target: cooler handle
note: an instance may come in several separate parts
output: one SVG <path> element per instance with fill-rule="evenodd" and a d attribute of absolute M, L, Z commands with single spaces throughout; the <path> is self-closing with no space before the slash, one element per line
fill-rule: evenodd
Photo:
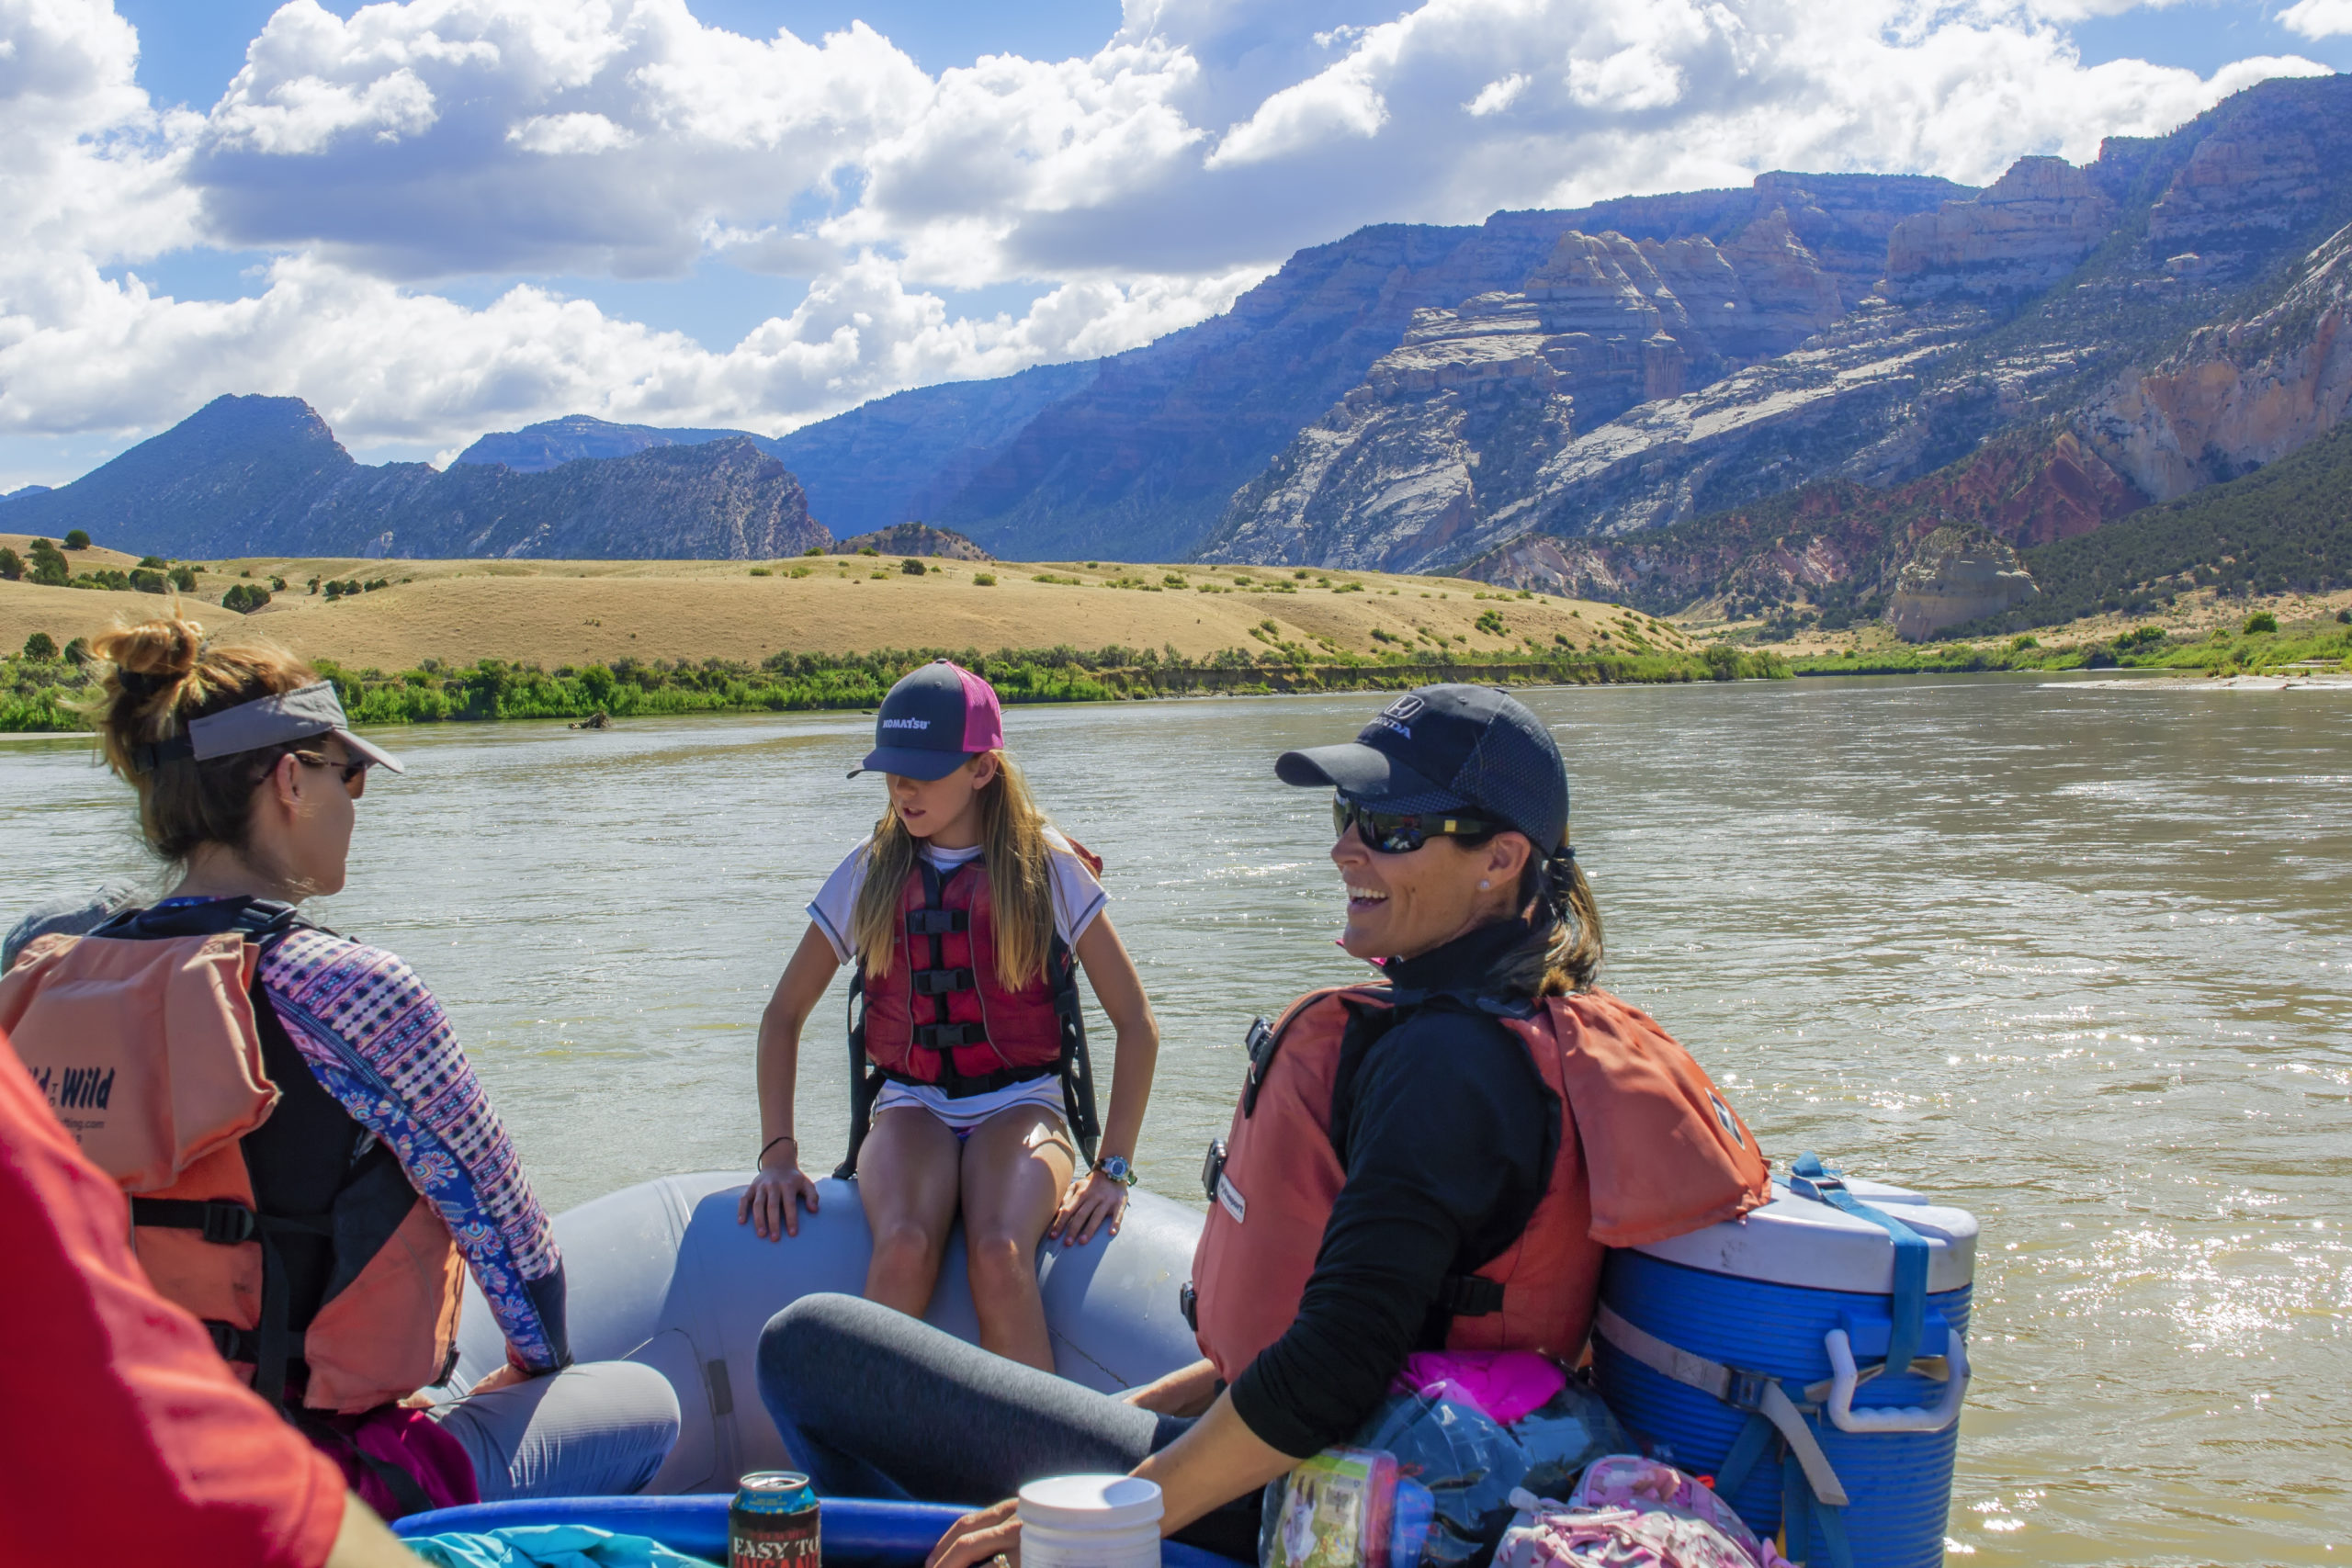
<path fill-rule="evenodd" d="M 1839 1328 L 1828 1331 L 1824 1341 L 1834 1372 L 1826 1411 L 1835 1427 L 1851 1433 L 1934 1432 L 1943 1430 L 1958 1419 L 1971 1375 L 1963 1338 L 1957 1330 L 1948 1330 L 1947 1375 L 1943 1398 L 1935 1406 L 1896 1406 L 1854 1410 L 1851 1403 L 1860 1378 L 1846 1330 Z"/>

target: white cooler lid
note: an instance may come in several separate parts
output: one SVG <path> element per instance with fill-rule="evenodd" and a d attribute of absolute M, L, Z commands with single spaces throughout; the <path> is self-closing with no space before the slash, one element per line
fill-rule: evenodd
<path fill-rule="evenodd" d="M 1800 1287 L 1882 1294 L 1893 1291 L 1894 1246 L 1885 1229 L 1826 1203 L 1794 1196 L 1783 1182 L 1774 1181 L 1773 1201 L 1737 1221 L 1724 1222 L 1634 1251 L 1705 1271 Z M 1971 1283 L 1978 1226 L 1974 1216 L 1963 1210 L 1930 1203 L 1923 1195 L 1899 1187 L 1857 1179 L 1845 1181 L 1852 1195 L 1898 1219 L 1927 1239 L 1930 1249 L 1927 1291 L 1932 1295 Z"/>

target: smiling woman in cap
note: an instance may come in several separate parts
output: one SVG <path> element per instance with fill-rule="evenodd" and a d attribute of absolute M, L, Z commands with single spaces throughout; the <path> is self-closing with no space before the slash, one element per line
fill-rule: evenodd
<path fill-rule="evenodd" d="M 937 1332 L 888 1335 L 837 1297 L 806 1297 L 769 1325 L 762 1361 L 802 1372 L 795 1455 L 871 1486 L 876 1477 L 929 1501 L 1002 1495 L 1048 1472 L 1125 1470 L 1161 1485 L 1164 1530 L 1237 1557 L 1254 1555 L 1261 1486 L 1323 1449 L 1359 1438 L 1411 1352 L 1441 1350 L 1469 1360 L 1521 1351 L 1573 1366 L 1593 1324 L 1603 1250 L 1691 1231 L 1761 1203 L 1769 1183 L 1753 1139 L 1692 1060 L 1645 1015 L 1594 987 L 1602 937 L 1591 894 L 1569 851 L 1566 773 L 1548 729 L 1518 700 L 1484 687 L 1438 684 L 1394 699 L 1351 741 L 1287 753 L 1275 765 L 1284 782 L 1334 791 L 1332 860 L 1346 896 L 1342 945 L 1378 969 L 1377 983 L 1313 993 L 1250 1031 L 1240 1102 L 1203 1172 L 1208 1213 L 1184 1301 L 1204 1359 L 1117 1400 L 980 1357 Z M 960 1568 L 1019 1550 L 1019 1527 L 1009 1501 L 965 1517 L 932 1554 L 931 1568 Z M 938 1431 L 972 1435 L 944 1451 Z"/>
<path fill-rule="evenodd" d="M 74 1101 L 83 1148 L 130 1193 L 135 1248 L 161 1292 L 203 1319 L 223 1358 L 338 1464 L 356 1492 L 386 1517 L 474 1499 L 632 1492 L 652 1477 L 677 1435 L 676 1396 L 658 1372 L 628 1363 L 573 1366 L 567 1341 L 563 1267 L 544 1213 L 437 1000 L 400 958 L 309 924 L 296 906 L 345 887 L 349 847 L 371 766 L 402 771 L 392 755 L 352 732 L 333 687 L 280 649 L 207 643 L 198 624 L 172 615 L 96 637 L 101 692 L 92 715 L 106 761 L 135 792 L 143 840 L 177 880 L 153 907 L 122 909 L 85 935 L 34 931 L 0 987 L 0 1021 L 36 1076 L 52 1083 L 105 1081 L 110 1092 L 97 1106 Z M 414 1396 L 451 1367 L 460 1292 L 469 1267 L 506 1337 L 506 1364 L 422 1415 Z"/>

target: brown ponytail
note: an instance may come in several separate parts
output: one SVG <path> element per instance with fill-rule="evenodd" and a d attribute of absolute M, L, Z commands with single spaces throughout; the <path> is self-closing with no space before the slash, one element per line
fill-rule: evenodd
<path fill-rule="evenodd" d="M 181 756 L 147 770 L 140 764 L 140 750 L 181 737 L 191 721 L 259 698 L 290 692 L 318 680 L 309 665 L 281 649 L 254 642 L 224 648 L 207 643 L 200 625 L 174 613 L 101 634 L 92 643 L 93 657 L 101 661 L 98 694 L 87 709 L 107 763 L 138 795 L 142 835 L 150 850 L 167 862 L 183 863 L 202 844 L 217 843 L 242 853 L 248 845 L 254 791 L 288 748 L 279 746 L 201 761 Z"/>
<path fill-rule="evenodd" d="M 1590 888 L 1571 852 L 1566 851 L 1547 860 L 1530 859 L 1519 885 L 1521 918 L 1528 927 L 1527 938 L 1497 961 L 1486 982 L 1500 993 L 1528 997 L 1568 995 L 1592 988 L 1604 955 L 1602 925 Z"/>

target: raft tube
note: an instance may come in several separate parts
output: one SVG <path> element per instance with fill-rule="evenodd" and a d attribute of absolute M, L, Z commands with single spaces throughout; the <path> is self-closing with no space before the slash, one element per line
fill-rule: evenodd
<path fill-rule="evenodd" d="M 647 1496 L 732 1493 L 741 1473 L 788 1467 L 787 1453 L 758 1395 L 755 1356 L 762 1328 L 775 1313 L 807 1293 L 862 1291 L 871 1242 L 854 1182 L 820 1181 L 820 1212 L 802 1214 L 798 1235 L 769 1243 L 735 1218 L 743 1179 L 732 1172 L 661 1178 L 593 1201 L 556 1217 L 553 1227 L 566 1264 L 569 1339 L 576 1360 L 637 1360 L 662 1373 L 679 1395 L 682 1432 L 668 1460 L 645 1489 Z M 1202 1217 L 1170 1200 L 1136 1190 L 1116 1237 L 1102 1229 L 1084 1247 L 1040 1246 L 1038 1271 L 1057 1373 L 1106 1393 L 1141 1385 L 1199 1358 L 1192 1332 L 1182 1318 L 1178 1292 L 1188 1275 Z M 925 1321 L 970 1342 L 978 1335 L 960 1230 L 953 1236 Z M 459 1373 L 468 1383 L 503 1362 L 503 1336 L 470 1280 L 459 1333 Z"/>
<path fill-rule="evenodd" d="M 452 1508 L 412 1516 L 393 1524 L 394 1532 L 404 1538 L 455 1532 L 478 1532 L 519 1526 L 579 1525 L 651 1539 L 678 1551 L 722 1563 L 728 1559 L 728 1495 L 677 1496 L 507 1502 Z M 824 1568 L 919 1568 L 935 1543 L 964 1510 L 949 1506 L 828 1498 L 821 1503 L 820 1542 Z M 1162 1542 L 1162 1568 L 1234 1568 L 1233 1560 L 1171 1541 Z"/>

